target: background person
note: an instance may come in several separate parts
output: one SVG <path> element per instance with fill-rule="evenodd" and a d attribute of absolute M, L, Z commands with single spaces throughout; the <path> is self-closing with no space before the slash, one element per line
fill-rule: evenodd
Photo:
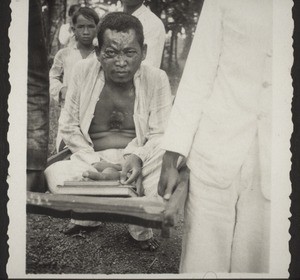
<path fill-rule="evenodd" d="M 147 55 L 145 61 L 142 63 L 146 63 L 155 67 L 160 68 L 164 47 L 166 37 L 165 28 L 163 23 L 160 18 L 155 15 L 150 9 L 143 5 L 144 0 L 122 0 L 123 7 L 123 11 L 132 15 L 138 18 L 141 22 L 143 26 L 145 41 L 146 46 L 147 44 Z"/>
<path fill-rule="evenodd" d="M 43 170 L 45 169 L 47 161 L 47 157 L 49 137 L 49 80 L 48 75 L 47 52 L 46 45 L 44 39 L 41 4 L 39 0 L 31 0 L 29 3 L 29 18 L 28 41 L 28 69 L 27 92 L 27 170 L 27 191 L 33 191 L 44 192 L 46 187 L 45 186 Z"/>
<path fill-rule="evenodd" d="M 76 43 L 75 35 L 73 31 L 73 29 L 72 18 L 74 14 L 80 7 L 80 5 L 71 5 L 68 12 L 68 16 L 67 21 L 66 23 L 61 25 L 59 33 L 58 39 L 61 45 L 65 46 L 63 47 L 70 46 Z"/>
<path fill-rule="evenodd" d="M 81 60 L 93 57 L 96 57 L 93 41 L 96 35 L 96 27 L 99 21 L 99 18 L 97 14 L 93 9 L 86 7 L 82 7 L 72 16 L 74 34 L 76 38 L 76 44 L 59 50 L 55 56 L 54 61 L 49 73 L 50 83 L 50 96 L 55 100 L 59 102 L 60 106 L 64 106 L 65 98 L 73 68 L 76 63 Z M 61 142 L 61 137 L 58 133 L 56 144 L 57 151 L 61 150 L 65 146 Z"/>

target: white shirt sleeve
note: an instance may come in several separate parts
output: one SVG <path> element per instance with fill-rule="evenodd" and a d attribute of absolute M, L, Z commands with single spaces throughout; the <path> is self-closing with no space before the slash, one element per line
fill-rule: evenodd
<path fill-rule="evenodd" d="M 146 143 L 142 146 L 138 146 L 137 139 L 138 138 L 134 138 L 127 146 L 124 151 L 124 155 L 130 154 L 134 154 L 141 158 L 143 162 L 145 159 L 157 145 L 159 145 L 166 126 L 168 117 L 170 113 L 172 104 L 172 98 L 170 86 L 168 78 L 165 72 L 161 71 L 158 80 L 157 78 L 155 89 L 151 98 L 149 114 L 144 117 L 147 117 L 146 121 L 148 125 L 148 131 L 146 137 Z"/>
<path fill-rule="evenodd" d="M 194 38 L 181 81 L 179 86 L 168 124 L 162 143 L 162 148 L 166 150 L 176 152 L 186 157 L 188 156 L 193 140 L 201 119 L 202 110 L 206 100 L 211 95 L 218 68 L 219 60 L 222 48 L 222 12 L 219 0 L 205 0 L 195 34 Z"/>
<path fill-rule="evenodd" d="M 73 69 L 71 77 L 66 96 L 66 100 L 65 105 L 62 110 L 59 120 L 59 132 L 62 137 L 64 142 L 74 155 L 84 161 L 90 164 L 99 161 L 99 156 L 95 153 L 94 149 L 84 136 L 81 130 L 80 123 L 80 101 L 81 89 L 80 85 L 83 84 L 83 78 L 81 64 L 79 63 Z"/>

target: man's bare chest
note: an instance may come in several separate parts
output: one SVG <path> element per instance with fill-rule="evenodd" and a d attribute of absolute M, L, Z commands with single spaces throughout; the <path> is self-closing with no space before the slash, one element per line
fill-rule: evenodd
<path fill-rule="evenodd" d="M 133 118 L 135 97 L 134 90 L 128 91 L 123 94 L 112 92 L 108 90 L 104 89 L 101 94 L 99 100 L 96 105 L 94 115 L 90 129 L 90 132 L 96 132 L 113 130 L 117 129 L 124 130 L 135 130 Z"/>

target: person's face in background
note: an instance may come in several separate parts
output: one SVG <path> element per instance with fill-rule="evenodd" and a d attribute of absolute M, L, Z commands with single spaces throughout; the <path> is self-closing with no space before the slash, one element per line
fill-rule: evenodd
<path fill-rule="evenodd" d="M 73 31 L 78 42 L 83 45 L 86 46 L 90 46 L 92 43 L 96 35 L 96 24 L 93 19 L 91 19 L 87 18 L 80 14 L 77 18 L 76 22 L 73 27 Z"/>
<path fill-rule="evenodd" d="M 104 34 L 103 43 L 101 49 L 98 54 L 98 58 L 103 68 L 105 75 L 106 81 L 111 81 L 118 84 L 123 83 L 131 82 L 135 74 L 141 63 L 144 59 L 146 55 L 146 46 L 141 47 L 137 39 L 135 30 L 131 29 L 127 31 L 123 32 L 118 32 L 115 30 L 107 29 Z"/>
<path fill-rule="evenodd" d="M 68 15 L 68 19 L 66 20 L 70 23 L 71 27 L 73 25 L 72 20 L 72 18 L 75 13 L 76 12 L 77 12 L 80 7 L 79 5 L 72 5 L 69 10 Z"/>

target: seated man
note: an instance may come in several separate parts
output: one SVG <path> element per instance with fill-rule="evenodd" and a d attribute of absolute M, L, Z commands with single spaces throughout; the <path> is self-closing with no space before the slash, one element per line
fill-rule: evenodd
<path fill-rule="evenodd" d="M 59 130 L 65 143 L 73 153 L 70 160 L 57 162 L 47 168 L 45 172 L 50 190 L 55 193 L 58 185 L 63 184 L 67 180 L 82 180 L 84 176 L 95 180 L 94 174 L 106 168 L 121 170 L 121 184 L 141 183 L 143 194 L 147 197 L 158 197 L 157 188 L 163 151 L 160 148 L 160 140 L 165 128 L 172 104 L 172 99 L 169 82 L 165 72 L 157 68 L 140 64 L 146 55 L 147 48 L 144 44 L 143 27 L 137 18 L 122 12 L 107 14 L 99 26 L 97 37 L 99 46 L 97 53 L 97 59 L 82 60 L 75 66 L 72 78 L 68 88 L 65 106 L 62 111 L 59 122 Z M 140 242 L 142 249 L 154 249 L 158 247 L 151 230 L 139 226 L 129 225 L 129 232 L 134 239 Z M 79 225 L 90 226 L 94 224 L 89 221 L 72 221 Z"/>

